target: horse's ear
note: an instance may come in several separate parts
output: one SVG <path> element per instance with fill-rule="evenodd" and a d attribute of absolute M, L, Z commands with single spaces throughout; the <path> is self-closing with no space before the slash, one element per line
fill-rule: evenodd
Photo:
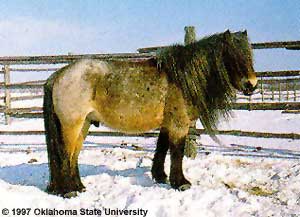
<path fill-rule="evenodd" d="M 229 30 L 226 30 L 223 35 L 223 36 L 225 40 L 225 41 L 229 41 L 231 38 L 231 34 Z"/>
<path fill-rule="evenodd" d="M 247 30 L 245 30 L 241 33 L 246 36 L 247 36 Z"/>

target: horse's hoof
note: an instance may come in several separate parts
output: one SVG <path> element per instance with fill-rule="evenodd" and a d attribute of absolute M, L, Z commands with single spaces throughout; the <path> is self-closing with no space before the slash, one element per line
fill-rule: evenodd
<path fill-rule="evenodd" d="M 155 182 L 159 184 L 167 184 L 168 180 L 166 176 L 165 178 L 154 178 Z"/>
<path fill-rule="evenodd" d="M 86 192 L 86 188 L 84 186 L 82 187 L 76 191 L 77 190 L 69 192 L 64 194 L 63 197 L 66 198 L 70 198 L 77 197 L 79 192 L 80 193 Z"/>
<path fill-rule="evenodd" d="M 152 171 L 152 176 L 155 181 L 156 182 L 160 184 L 166 184 L 168 181 L 167 175 L 164 173 L 158 173 L 160 174 L 153 172 Z"/>
<path fill-rule="evenodd" d="M 183 176 L 182 179 L 176 180 L 174 180 L 170 178 L 171 187 L 175 189 L 180 191 L 184 191 L 190 188 L 191 187 L 191 183 L 186 179 Z"/>
<path fill-rule="evenodd" d="M 86 188 L 84 187 L 78 191 L 81 193 L 86 192 Z"/>
<path fill-rule="evenodd" d="M 178 187 L 179 192 L 180 191 L 184 191 L 187 190 L 191 188 L 191 184 L 185 184 Z"/>
<path fill-rule="evenodd" d="M 58 187 L 52 184 L 53 185 L 49 184 L 46 190 L 47 193 L 63 197 L 64 198 L 70 198 L 78 196 L 78 193 L 81 193 L 86 191 L 86 189 L 84 185 L 82 184 L 79 185 L 75 188 L 68 188 Z"/>
<path fill-rule="evenodd" d="M 77 197 L 78 196 L 77 191 L 74 191 L 66 193 L 63 195 L 63 198 L 70 198 Z"/>

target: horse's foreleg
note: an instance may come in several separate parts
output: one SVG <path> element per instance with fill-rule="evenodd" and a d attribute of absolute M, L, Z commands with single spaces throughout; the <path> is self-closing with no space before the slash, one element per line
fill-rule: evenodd
<path fill-rule="evenodd" d="M 158 136 L 157 144 L 153 161 L 152 169 L 151 169 L 153 180 L 154 178 L 156 182 L 161 183 L 166 183 L 167 179 L 167 176 L 164 170 L 164 166 L 165 160 L 169 146 L 169 141 L 168 132 L 166 129 L 162 128 L 160 131 L 159 138 Z"/>
<path fill-rule="evenodd" d="M 185 145 L 186 137 L 173 141 L 170 141 L 170 149 L 171 159 L 170 178 L 170 183 L 173 188 L 181 190 L 185 190 L 189 188 L 190 188 L 191 184 L 184 176 L 182 168 L 182 164 L 184 153 L 184 149 Z"/>
<path fill-rule="evenodd" d="M 182 163 L 184 154 L 185 140 L 188 134 L 191 121 L 189 115 L 188 108 L 181 91 L 176 85 L 170 85 L 168 93 L 165 104 L 163 121 L 162 126 L 167 129 L 168 135 L 168 140 L 171 158 L 170 178 L 169 178 L 171 186 L 176 189 L 183 190 L 187 189 L 191 185 L 189 181 L 184 177 L 182 167 Z"/>

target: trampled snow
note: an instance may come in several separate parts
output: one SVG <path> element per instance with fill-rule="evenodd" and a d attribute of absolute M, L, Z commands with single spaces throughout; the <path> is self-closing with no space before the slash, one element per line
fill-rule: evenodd
<path fill-rule="evenodd" d="M 87 190 L 76 197 L 69 199 L 47 194 L 45 190 L 48 182 L 48 175 L 47 154 L 44 136 L 8 136 L 0 135 L 0 212 L 7 207 L 10 216 L 14 216 L 13 208 L 30 208 L 30 216 L 53 211 L 62 212 L 67 210 L 76 211 L 78 216 L 87 216 L 79 209 L 90 210 L 90 216 L 98 216 L 93 210 L 100 210 L 102 216 L 156 216 L 160 217 L 189 216 L 217 217 L 224 216 L 300 216 L 300 141 L 291 139 L 271 139 L 228 136 L 218 136 L 225 146 L 218 145 L 207 136 L 201 136 L 198 140 L 198 155 L 195 160 L 184 158 L 184 173 L 193 185 L 191 189 L 181 192 L 174 190 L 167 184 L 156 184 L 151 177 L 151 167 L 155 146 L 156 138 L 126 137 L 122 138 L 112 137 L 88 137 L 79 158 L 81 178 Z M 300 116 L 296 114 L 284 114 L 279 111 L 233 111 L 233 117 L 229 122 L 223 121 L 219 124 L 219 129 L 232 129 L 249 131 L 287 133 L 300 133 Z M 43 119 L 14 119 L 10 126 L 0 125 L 0 130 L 43 130 Z M 170 161 L 168 155 L 165 167 L 166 172 L 169 173 Z M 143 149 L 136 150 L 136 145 Z M 125 210 L 129 212 L 120 212 Z"/>

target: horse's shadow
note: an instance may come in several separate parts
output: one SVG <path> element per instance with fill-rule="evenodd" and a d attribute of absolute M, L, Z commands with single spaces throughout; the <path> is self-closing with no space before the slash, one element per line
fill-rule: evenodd
<path fill-rule="evenodd" d="M 23 164 L 12 166 L 0 167 L 0 179 L 10 184 L 16 185 L 29 186 L 34 186 L 42 190 L 45 190 L 49 181 L 48 164 L 44 163 L 45 164 Z M 134 185 L 139 185 L 145 187 L 149 187 L 154 185 L 156 183 L 146 174 L 150 171 L 150 167 L 140 167 L 122 170 L 112 170 L 106 166 L 100 165 L 98 166 L 82 164 L 79 166 L 81 177 L 93 176 L 94 175 L 107 174 L 113 177 L 119 176 L 131 178 L 130 182 Z"/>

